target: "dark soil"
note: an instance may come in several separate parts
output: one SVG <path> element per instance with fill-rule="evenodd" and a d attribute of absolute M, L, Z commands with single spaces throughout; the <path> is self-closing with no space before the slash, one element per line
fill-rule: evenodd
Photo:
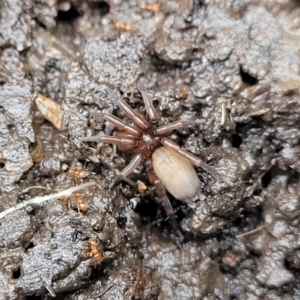
<path fill-rule="evenodd" d="M 109 1 L 53 0 L 0 0 L 0 212 L 34 197 L 52 194 L 94 180 L 94 185 L 79 192 L 87 207 L 87 212 L 79 212 L 75 196 L 30 205 L 0 218 L 0 299 L 167 299 L 287 299 L 300 299 L 300 232 L 299 228 L 300 188 L 299 176 L 300 168 L 300 31 L 299 2 L 294 0 L 164 1 L 113 0 Z M 122 118 L 121 112 L 107 90 L 109 86 L 133 107 L 145 111 L 138 88 L 139 84 L 145 85 L 154 102 L 161 125 L 180 120 L 198 120 L 197 125 L 176 131 L 172 136 L 181 146 L 201 158 L 233 183 L 232 187 L 197 168 L 201 188 L 194 203 L 188 205 L 169 196 L 185 239 L 183 243 L 178 243 L 178 235 L 162 209 L 155 201 L 156 195 L 149 182 L 142 166 L 125 181 L 110 189 L 116 173 L 129 163 L 131 154 L 102 143 L 80 142 L 81 137 L 112 133 L 113 127 L 96 114 L 109 111 Z M 39 93 L 54 100 L 62 110 L 63 127 L 56 129 L 54 121 L 47 122 L 34 101 Z M 90 238 L 98 239 L 97 251 L 104 257 L 99 263 L 90 255 Z M 144 193 L 131 185 L 139 180 L 149 188 Z M 81 170 L 87 173 L 81 179 L 70 175 L 70 170 Z"/>

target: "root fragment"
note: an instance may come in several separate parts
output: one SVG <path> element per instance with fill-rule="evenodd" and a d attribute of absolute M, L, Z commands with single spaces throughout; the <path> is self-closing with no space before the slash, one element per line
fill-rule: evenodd
<path fill-rule="evenodd" d="M 58 199 L 64 197 L 68 197 L 72 195 L 73 193 L 77 191 L 96 184 L 95 182 L 90 182 L 75 186 L 74 186 L 64 190 L 57 193 L 47 195 L 43 196 L 39 196 L 35 197 L 11 207 L 6 210 L 1 212 L 0 215 L 0 219 L 4 218 L 7 215 L 24 208 L 28 205 L 30 205 L 34 204 L 39 205 L 44 202 L 47 201 Z"/>

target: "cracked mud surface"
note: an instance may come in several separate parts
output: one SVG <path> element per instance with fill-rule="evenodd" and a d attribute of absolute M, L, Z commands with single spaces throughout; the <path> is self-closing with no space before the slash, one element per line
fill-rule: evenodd
<path fill-rule="evenodd" d="M 277 1 L 234 0 L 226 1 L 110 1 L 15 1 L 1 0 L 0 8 L 0 212 L 31 198 L 52 194 L 86 182 L 95 181 L 94 185 L 68 197 L 29 206 L 0 218 L 0 299 L 197 299 L 300 299 L 300 238 L 299 224 L 300 188 L 299 181 L 300 131 L 299 4 L 293 0 Z M 126 166 L 132 156 L 107 144 L 79 142 L 82 137 L 113 133 L 113 126 L 96 115 L 107 111 L 122 118 L 120 110 L 107 92 L 108 86 L 135 108 L 144 111 L 142 99 L 137 87 L 144 84 L 153 99 L 160 125 L 180 120 L 198 120 L 197 124 L 174 132 L 172 136 L 180 146 L 200 157 L 233 183 L 233 187 L 212 177 L 200 168 L 196 169 L 201 185 L 197 198 L 190 206 L 169 196 L 186 241 L 178 247 L 176 232 L 165 217 L 163 209 L 155 202 L 156 195 L 148 183 L 144 168 L 140 167 L 130 176 L 130 180 L 109 188 L 117 172 Z M 47 122 L 34 102 L 39 93 L 54 100 L 63 113 L 63 128 Z M 148 187 L 145 193 L 130 185 L 139 181 Z M 80 178 L 72 175 L 69 170 L 81 170 L 87 173 Z M 77 204 L 79 195 L 87 208 L 86 212 Z M 91 255 L 91 238 L 99 242 Z M 102 256 L 98 263 L 95 254 Z"/>

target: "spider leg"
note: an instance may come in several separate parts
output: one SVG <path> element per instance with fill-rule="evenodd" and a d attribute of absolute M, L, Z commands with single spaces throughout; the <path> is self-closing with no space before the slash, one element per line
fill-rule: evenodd
<path fill-rule="evenodd" d="M 220 174 L 218 173 L 216 169 L 212 167 L 207 164 L 202 160 L 196 156 L 184 149 L 180 148 L 177 144 L 170 140 L 166 138 L 162 138 L 161 143 L 167 148 L 175 151 L 184 157 L 195 166 L 200 167 L 204 170 L 211 174 L 213 177 L 221 179 L 224 182 L 231 186 L 233 186 L 233 184 L 230 180 L 226 179 Z"/>
<path fill-rule="evenodd" d="M 156 129 L 155 132 L 158 135 L 165 135 L 170 134 L 173 130 L 183 128 L 184 126 L 183 122 L 179 121 L 176 121 L 176 122 L 164 125 L 161 126 Z"/>
<path fill-rule="evenodd" d="M 166 194 L 166 192 L 162 184 L 158 178 L 154 183 L 158 197 L 158 201 L 163 207 L 165 211 L 168 218 L 170 218 L 173 228 L 175 229 L 178 235 L 181 242 L 183 242 L 184 238 L 183 234 L 181 232 L 177 221 L 176 220 L 173 208 Z"/>
<path fill-rule="evenodd" d="M 171 134 L 173 130 L 180 129 L 187 126 L 192 125 L 198 124 L 201 122 L 197 121 L 177 121 L 172 123 L 164 125 L 163 125 L 159 127 L 155 130 L 155 133 L 158 135 L 166 135 Z"/>
<path fill-rule="evenodd" d="M 136 154 L 134 157 L 126 167 L 118 174 L 113 182 L 109 187 L 110 188 L 112 188 L 114 186 L 129 175 L 129 174 L 133 172 L 141 162 L 142 160 L 142 155 L 140 154 Z"/>
<path fill-rule="evenodd" d="M 114 125 L 118 130 L 123 131 L 127 133 L 132 136 L 137 137 L 141 136 L 141 132 L 137 129 L 132 127 L 132 126 L 127 125 L 127 124 L 117 117 L 109 113 L 104 113 L 103 116 L 104 120 L 105 119 Z"/>
<path fill-rule="evenodd" d="M 157 123 L 157 119 L 154 106 L 153 107 L 153 102 L 145 88 L 142 86 L 140 86 L 139 89 L 142 95 L 143 100 L 145 105 L 146 111 L 151 123 L 153 124 Z"/>
<path fill-rule="evenodd" d="M 158 203 L 162 205 L 165 211 L 167 216 L 171 221 L 173 227 L 176 231 L 179 237 L 181 243 L 182 241 L 183 243 L 184 238 L 183 234 L 181 232 L 177 221 L 176 220 L 173 208 L 166 194 L 166 191 L 161 182 L 153 170 L 152 163 L 149 161 L 146 162 L 147 165 L 146 170 L 149 181 L 152 184 L 154 184 L 157 193 L 158 199 Z"/>
<path fill-rule="evenodd" d="M 149 123 L 147 121 L 143 115 L 137 111 L 133 110 L 126 102 L 113 91 L 109 88 L 107 88 L 108 92 L 112 98 L 114 98 L 119 106 L 123 111 L 128 119 L 132 120 L 140 129 L 144 130 L 148 130 L 150 127 Z"/>
<path fill-rule="evenodd" d="M 105 142 L 103 143 L 115 144 L 117 145 L 124 150 L 130 150 L 134 149 L 137 145 L 137 143 L 135 139 L 128 137 L 119 137 L 113 136 L 100 135 L 96 136 L 84 137 L 80 139 L 81 142 L 86 141 Z"/>

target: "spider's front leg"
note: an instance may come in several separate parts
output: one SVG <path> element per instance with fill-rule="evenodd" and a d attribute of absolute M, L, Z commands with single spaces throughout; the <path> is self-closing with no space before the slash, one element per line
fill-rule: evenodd
<path fill-rule="evenodd" d="M 176 130 L 193 125 L 194 127 L 197 123 L 198 124 L 203 122 L 198 120 L 194 121 L 185 121 L 182 120 L 160 126 L 156 129 L 155 128 L 155 133 L 158 135 L 169 135 L 174 131 L 172 130 Z"/>
<path fill-rule="evenodd" d="M 154 106 L 153 107 L 153 102 L 148 93 L 146 89 L 142 86 L 140 86 L 139 89 L 142 95 L 146 110 L 146 111 L 151 123 L 154 124 L 158 123 L 157 122 L 157 119 Z"/>
<path fill-rule="evenodd" d="M 151 127 L 144 115 L 140 112 L 136 110 L 134 110 L 120 97 L 112 90 L 110 88 L 106 88 L 111 97 L 115 100 L 118 105 L 122 110 L 127 118 L 131 120 L 137 127 L 143 131 L 147 130 Z"/>
<path fill-rule="evenodd" d="M 169 199 L 166 194 L 166 191 L 162 184 L 160 180 L 155 173 L 153 169 L 151 161 L 150 160 L 146 162 L 146 170 L 149 182 L 155 186 L 156 191 L 158 198 L 158 203 L 160 203 L 163 207 L 165 211 L 167 216 L 171 221 L 173 227 L 176 231 L 179 237 L 181 243 L 182 241 L 183 243 L 184 238 L 183 234 L 181 232 L 177 221 L 175 217 L 174 211 Z"/>
<path fill-rule="evenodd" d="M 109 188 L 111 188 L 117 184 L 118 183 L 125 178 L 135 170 L 141 162 L 142 160 L 142 155 L 140 154 L 136 154 L 134 157 L 126 167 L 117 175 L 112 183 L 113 184 L 110 184 Z"/>

